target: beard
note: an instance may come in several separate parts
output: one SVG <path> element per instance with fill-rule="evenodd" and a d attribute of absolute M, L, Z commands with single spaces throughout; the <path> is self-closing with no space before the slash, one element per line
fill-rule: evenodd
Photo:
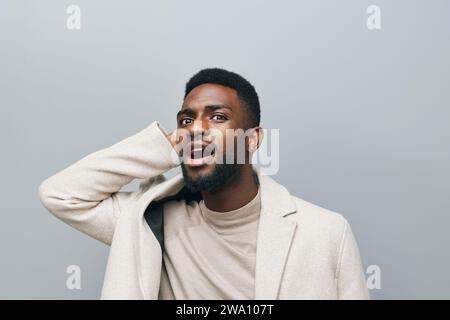
<path fill-rule="evenodd" d="M 234 180 L 239 178 L 242 174 L 243 164 L 216 164 L 212 172 L 208 174 L 202 175 L 195 178 L 191 177 L 187 171 L 186 166 L 181 162 L 181 166 L 185 184 L 188 189 L 192 192 L 206 191 L 210 192 L 214 192 L 219 190 Z"/>

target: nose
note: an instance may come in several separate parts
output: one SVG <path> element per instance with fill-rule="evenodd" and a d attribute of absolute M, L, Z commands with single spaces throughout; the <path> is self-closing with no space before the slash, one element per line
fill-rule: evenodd
<path fill-rule="evenodd" d="M 195 120 L 193 124 L 189 128 L 191 137 L 193 141 L 196 140 L 202 140 L 204 135 L 207 134 L 208 129 L 207 124 L 208 126 L 207 122 L 204 122 L 200 120 Z"/>

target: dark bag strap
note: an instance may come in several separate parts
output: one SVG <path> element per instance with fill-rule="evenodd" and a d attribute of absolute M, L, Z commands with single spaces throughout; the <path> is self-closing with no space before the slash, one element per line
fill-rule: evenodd
<path fill-rule="evenodd" d="M 190 191 L 184 186 L 177 194 L 156 201 L 152 201 L 147 207 L 144 213 L 144 217 L 147 223 L 154 234 L 160 245 L 162 252 L 164 252 L 164 212 L 163 208 L 165 203 L 174 200 L 185 200 L 187 204 L 192 201 L 199 201 L 202 199 L 200 191 L 194 193 Z"/>

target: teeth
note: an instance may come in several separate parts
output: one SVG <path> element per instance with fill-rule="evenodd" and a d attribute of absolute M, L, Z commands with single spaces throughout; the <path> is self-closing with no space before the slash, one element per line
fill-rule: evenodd
<path fill-rule="evenodd" d="M 207 152 L 206 151 L 206 146 L 194 146 L 196 147 L 192 147 L 190 155 L 191 160 L 192 159 L 197 159 L 206 158 L 207 156 L 211 156 L 213 155 L 215 150 L 212 150 L 212 152 L 209 152 L 209 155 L 203 153 Z"/>
<path fill-rule="evenodd" d="M 202 152 L 203 154 L 203 152 L 202 148 L 195 148 L 197 149 L 193 149 L 191 153 L 191 157 L 194 158 L 198 158 L 196 159 L 203 157 Z"/>

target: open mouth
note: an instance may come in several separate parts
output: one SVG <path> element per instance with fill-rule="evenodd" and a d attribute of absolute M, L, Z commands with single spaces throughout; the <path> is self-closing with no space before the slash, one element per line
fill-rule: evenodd
<path fill-rule="evenodd" d="M 206 164 L 211 164 L 214 162 L 214 158 L 215 150 L 210 148 L 206 149 L 207 145 L 204 145 L 200 147 L 199 146 L 191 148 L 190 156 L 185 157 L 184 160 L 185 164 L 189 166 L 194 167 L 202 166 Z"/>

